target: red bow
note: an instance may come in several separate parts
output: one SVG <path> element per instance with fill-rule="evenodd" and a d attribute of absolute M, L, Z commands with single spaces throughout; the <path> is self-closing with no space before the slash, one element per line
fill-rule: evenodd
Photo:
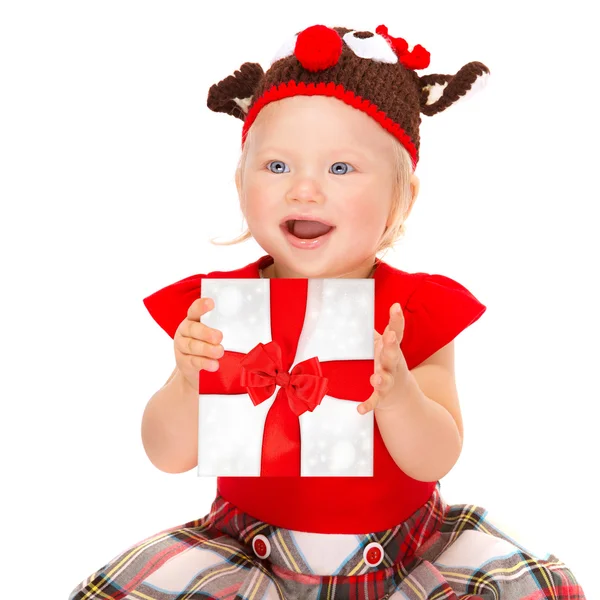
<path fill-rule="evenodd" d="M 281 347 L 273 341 L 266 344 L 260 343 L 249 352 L 240 363 L 241 369 L 240 381 L 241 385 L 246 387 L 252 401 L 255 406 L 271 397 L 277 384 L 285 389 L 291 410 L 298 417 L 308 410 L 312 412 L 321 402 L 327 391 L 328 379 L 322 376 L 322 371 L 318 358 L 314 357 L 299 363 L 292 369 L 291 374 L 283 370 Z"/>

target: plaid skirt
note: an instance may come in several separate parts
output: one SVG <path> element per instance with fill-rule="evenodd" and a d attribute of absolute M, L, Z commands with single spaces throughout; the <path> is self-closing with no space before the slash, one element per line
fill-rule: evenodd
<path fill-rule="evenodd" d="M 361 535 L 307 533 L 278 528 L 245 514 L 218 495 L 206 517 L 161 532 L 132 546 L 82 582 L 72 591 L 69 600 L 294 600 L 298 599 L 323 600 L 426 600 L 468 599 L 473 600 L 585 600 L 584 592 L 569 569 L 554 555 L 549 554 L 543 559 L 532 554 L 490 523 L 484 508 L 463 504 L 449 505 L 441 498 L 439 481 L 430 499 L 403 523 L 385 531 Z"/>

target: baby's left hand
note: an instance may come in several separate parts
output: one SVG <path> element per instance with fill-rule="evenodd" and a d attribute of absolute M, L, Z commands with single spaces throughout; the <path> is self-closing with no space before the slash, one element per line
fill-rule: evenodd
<path fill-rule="evenodd" d="M 407 377 L 410 373 L 400 346 L 404 331 L 404 317 L 400 304 L 396 303 L 390 309 L 390 320 L 382 335 L 375 330 L 375 352 L 374 356 L 375 364 L 374 374 L 370 378 L 375 391 L 365 402 L 359 404 L 357 408 L 359 413 L 364 414 L 376 408 L 381 409 L 388 408 L 396 403 L 401 390 L 405 385 Z M 399 312 L 395 312 L 395 308 L 399 308 Z"/>

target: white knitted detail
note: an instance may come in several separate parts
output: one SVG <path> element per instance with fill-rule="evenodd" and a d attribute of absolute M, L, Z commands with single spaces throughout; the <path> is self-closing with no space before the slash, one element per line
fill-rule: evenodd
<path fill-rule="evenodd" d="M 270 65 L 281 59 L 291 55 L 294 53 L 297 39 L 299 35 L 295 35 L 290 38 L 282 45 L 273 58 L 270 63 Z"/>
<path fill-rule="evenodd" d="M 250 106 L 253 96 L 249 96 L 249 97 L 241 99 L 236 97 L 237 98 L 233 98 L 234 102 L 240 107 L 245 114 L 247 114 L 249 110 L 249 106 Z"/>
<path fill-rule="evenodd" d="M 375 34 L 367 38 L 359 38 L 355 37 L 355 30 L 344 34 L 343 39 L 346 44 L 357 56 L 378 62 L 394 64 L 398 62 L 398 58 L 388 42 L 384 37 L 379 34 Z"/>
<path fill-rule="evenodd" d="M 428 91 L 428 98 L 426 102 L 427 105 L 430 105 L 434 103 L 442 96 L 443 92 L 447 85 L 447 82 L 441 84 L 434 84 L 428 85 L 423 87 L 424 90 Z"/>

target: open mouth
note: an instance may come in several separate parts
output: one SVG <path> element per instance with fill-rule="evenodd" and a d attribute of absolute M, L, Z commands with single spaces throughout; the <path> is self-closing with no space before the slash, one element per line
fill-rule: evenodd
<path fill-rule="evenodd" d="M 326 244 L 336 227 L 318 221 L 299 219 L 290 219 L 281 223 L 281 228 L 290 244 L 294 247 L 303 250 L 314 250 L 319 248 Z"/>
<path fill-rule="evenodd" d="M 319 221 L 307 220 L 288 220 L 283 224 L 294 237 L 304 240 L 309 240 L 316 239 L 330 232 L 334 228 Z"/>

